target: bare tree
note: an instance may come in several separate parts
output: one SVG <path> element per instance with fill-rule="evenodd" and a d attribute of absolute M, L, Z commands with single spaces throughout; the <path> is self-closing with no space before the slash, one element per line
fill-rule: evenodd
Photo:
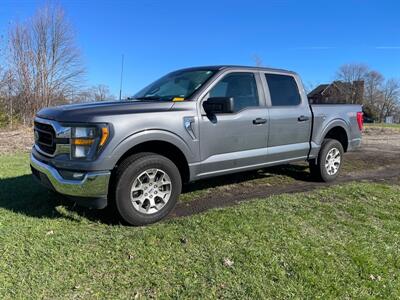
<path fill-rule="evenodd" d="M 2 72 L 0 72 L 0 103 L 1 107 L 4 111 L 3 112 L 7 117 L 8 121 L 13 129 L 14 113 L 14 106 L 15 96 L 14 92 L 15 80 L 14 76 L 10 70 L 5 70 Z"/>
<path fill-rule="evenodd" d="M 73 100 L 75 102 L 90 102 L 97 101 L 114 100 L 116 99 L 114 95 L 110 93 L 109 87 L 108 86 L 103 84 L 99 84 L 86 89 L 83 89 L 74 95 Z"/>
<path fill-rule="evenodd" d="M 368 72 L 365 76 L 364 109 L 369 116 L 375 118 L 373 119 L 379 118 L 380 112 L 378 108 L 378 104 L 381 100 L 383 95 L 382 94 L 382 90 L 384 83 L 384 78 L 382 74 L 373 70 Z"/>
<path fill-rule="evenodd" d="M 109 89 L 107 85 L 101 84 L 92 87 L 91 90 L 92 97 L 94 101 L 100 101 L 111 100 L 115 100 L 115 96 L 111 94 Z"/>
<path fill-rule="evenodd" d="M 66 19 L 62 7 L 48 6 L 38 10 L 33 18 L 24 23 L 19 23 L 10 29 L 10 61 L 11 69 L 15 75 L 16 82 L 17 106 L 24 120 L 30 120 L 36 111 L 43 107 L 57 104 L 64 101 L 71 92 L 79 87 L 84 71 L 81 61 L 79 52 L 75 44 L 74 34 L 72 28 Z"/>
<path fill-rule="evenodd" d="M 5 105 L 6 105 L 5 92 L 5 78 L 4 73 L 5 73 L 2 67 L 0 65 L 0 126 L 4 125 L 5 122 L 6 124 L 6 117 L 7 115 Z"/>
<path fill-rule="evenodd" d="M 363 64 L 343 64 L 339 69 L 336 74 L 337 81 L 338 80 L 340 80 L 344 82 L 350 82 L 362 80 L 366 77 L 365 76 L 369 71 L 369 67 Z"/>
<path fill-rule="evenodd" d="M 379 111 L 379 119 L 382 123 L 384 121 L 385 117 L 389 116 L 395 113 L 400 104 L 400 84 L 399 80 L 390 79 L 385 82 L 382 92 L 382 96 L 377 104 Z"/>
<path fill-rule="evenodd" d="M 83 89 L 74 94 L 71 98 L 71 102 L 79 103 L 84 102 L 92 102 L 93 100 L 92 94 L 90 90 L 88 89 Z"/>
<path fill-rule="evenodd" d="M 346 103 L 361 103 L 363 99 L 363 95 L 360 95 L 360 90 L 363 90 L 363 86 L 366 75 L 369 71 L 368 65 L 360 64 L 345 64 L 340 67 L 336 74 L 336 80 L 340 81 L 343 84 L 337 84 L 337 88 L 340 89 L 340 93 L 345 96 Z"/>

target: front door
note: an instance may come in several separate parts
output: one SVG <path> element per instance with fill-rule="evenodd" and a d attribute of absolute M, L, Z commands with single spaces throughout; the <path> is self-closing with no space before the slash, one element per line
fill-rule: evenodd
<path fill-rule="evenodd" d="M 234 97 L 235 113 L 220 114 L 210 117 L 203 114 L 200 118 L 200 151 L 201 155 L 200 176 L 206 176 L 225 173 L 236 170 L 244 169 L 247 167 L 265 163 L 267 151 L 268 111 L 265 105 L 264 98 L 260 92 L 261 81 L 258 73 L 248 72 L 229 72 L 224 75 L 211 88 L 204 100 L 210 97 Z"/>

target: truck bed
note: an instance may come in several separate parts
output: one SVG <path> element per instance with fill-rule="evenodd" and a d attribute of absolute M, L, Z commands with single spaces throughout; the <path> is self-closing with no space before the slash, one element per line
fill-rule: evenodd
<path fill-rule="evenodd" d="M 310 141 L 312 150 L 309 155 L 315 154 L 314 148 L 320 149 L 318 148 L 322 143 L 322 141 L 326 134 L 330 130 L 340 125 L 346 132 L 346 137 L 348 144 L 346 151 L 349 151 L 358 146 L 361 142 L 361 132 L 357 120 L 357 113 L 362 111 L 362 106 L 358 104 L 312 104 L 310 106 L 313 116 L 312 132 Z"/>

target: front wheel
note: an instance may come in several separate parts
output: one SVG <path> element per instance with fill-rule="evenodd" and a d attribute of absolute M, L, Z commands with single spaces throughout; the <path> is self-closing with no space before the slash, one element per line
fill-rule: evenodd
<path fill-rule="evenodd" d="M 310 171 L 312 176 L 319 181 L 330 182 L 336 179 L 340 172 L 341 167 L 343 162 L 343 154 L 344 152 L 342 144 L 338 141 L 333 139 L 325 139 L 321 146 L 321 148 L 317 159 L 311 160 L 309 164 L 310 166 Z"/>
<path fill-rule="evenodd" d="M 140 153 L 125 160 L 120 166 L 117 171 L 115 194 L 116 207 L 123 220 L 132 225 L 140 226 L 156 222 L 164 218 L 174 207 L 180 194 L 182 185 L 181 178 L 179 171 L 175 164 L 167 158 L 158 154 L 148 153 Z"/>

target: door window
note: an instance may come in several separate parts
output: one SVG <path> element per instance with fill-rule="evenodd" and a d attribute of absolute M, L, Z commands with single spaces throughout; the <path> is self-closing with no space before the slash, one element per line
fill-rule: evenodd
<path fill-rule="evenodd" d="M 271 101 L 273 106 L 296 106 L 301 103 L 301 99 L 299 91 L 295 79 L 291 76 L 275 74 L 265 74 L 265 75 L 270 93 Z"/>
<path fill-rule="evenodd" d="M 231 73 L 227 75 L 214 86 L 209 93 L 210 97 L 234 97 L 234 108 L 235 112 L 239 111 L 247 107 L 259 106 L 259 100 L 256 81 L 253 73 L 237 72 L 239 73 Z"/>

